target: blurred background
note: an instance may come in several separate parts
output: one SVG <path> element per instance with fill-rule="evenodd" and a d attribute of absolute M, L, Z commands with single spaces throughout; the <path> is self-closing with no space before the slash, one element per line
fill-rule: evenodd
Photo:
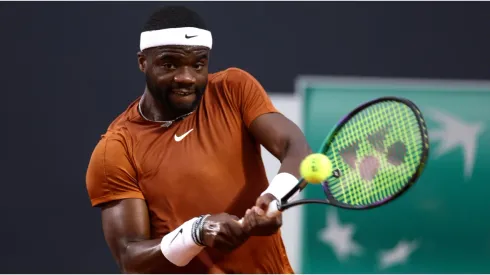
<path fill-rule="evenodd" d="M 214 41 L 210 69 L 214 72 L 230 67 L 238 67 L 248 71 L 262 83 L 279 109 L 300 126 L 314 150 L 320 146 L 321 139 L 340 118 L 358 104 L 383 95 L 402 96 L 413 100 L 427 117 L 432 148 L 429 164 L 421 179 L 412 190 L 393 203 L 375 210 L 363 212 L 339 210 L 322 206 L 308 206 L 286 212 L 283 232 L 290 259 L 297 273 L 490 273 L 490 204 L 489 195 L 490 135 L 490 3 L 472 2 L 181 2 L 202 14 L 213 34 Z M 85 172 L 93 148 L 111 121 L 143 92 L 145 77 L 138 71 L 136 57 L 141 29 L 150 12 L 166 3 L 158 2 L 34 2 L 1 2 L 0 7 L 0 49 L 3 54 L 0 64 L 0 89 L 3 100 L 2 116 L 6 123 L 1 135 L 4 151 L 1 162 L 2 176 L 0 205 L 3 210 L 1 228 L 0 273 L 113 273 L 119 272 L 103 238 L 99 210 L 91 208 L 85 186 Z M 269 177 L 277 172 L 280 164 L 264 150 L 264 157 Z"/>

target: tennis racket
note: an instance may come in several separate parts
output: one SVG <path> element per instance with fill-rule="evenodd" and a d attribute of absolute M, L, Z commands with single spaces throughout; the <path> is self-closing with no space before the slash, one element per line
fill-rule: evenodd
<path fill-rule="evenodd" d="M 325 197 L 321 199 L 303 199 L 289 202 L 290 198 L 299 191 L 303 190 L 308 184 L 304 179 L 300 179 L 297 185 L 282 198 L 271 203 L 266 214 L 272 217 L 283 211 L 295 206 L 307 204 L 326 204 L 347 209 L 371 209 L 388 203 L 407 191 L 420 177 L 428 158 L 429 150 L 429 139 L 426 125 L 422 113 L 414 103 L 406 99 L 393 97 L 382 97 L 360 105 L 337 123 L 323 142 L 319 152 L 326 155 L 333 163 L 333 174 L 321 184 Z"/>

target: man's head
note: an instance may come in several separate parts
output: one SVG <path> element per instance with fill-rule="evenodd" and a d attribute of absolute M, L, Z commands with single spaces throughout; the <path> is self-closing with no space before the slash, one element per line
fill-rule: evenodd
<path fill-rule="evenodd" d="M 168 114 L 175 116 L 182 115 L 195 109 L 199 103 L 207 85 L 208 73 L 208 63 L 209 53 L 212 46 L 212 35 L 207 29 L 201 17 L 196 13 L 184 7 L 174 6 L 169 6 L 160 9 L 153 13 L 145 25 L 141 35 L 140 46 L 141 50 L 138 54 L 139 69 L 146 75 L 147 88 L 152 95 L 165 109 Z"/>

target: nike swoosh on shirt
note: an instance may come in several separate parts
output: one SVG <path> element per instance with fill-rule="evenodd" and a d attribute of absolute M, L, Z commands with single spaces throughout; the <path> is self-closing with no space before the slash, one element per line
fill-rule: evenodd
<path fill-rule="evenodd" d="M 183 134 L 183 135 L 179 136 L 178 137 L 176 133 L 174 136 L 174 138 L 176 142 L 179 142 L 185 138 L 193 129 L 190 129 L 190 130 Z"/>

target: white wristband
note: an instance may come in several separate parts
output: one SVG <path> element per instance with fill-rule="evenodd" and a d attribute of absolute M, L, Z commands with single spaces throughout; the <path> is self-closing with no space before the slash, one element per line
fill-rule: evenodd
<path fill-rule="evenodd" d="M 173 231 L 165 235 L 162 239 L 160 246 L 161 250 L 163 254 L 169 261 L 177 266 L 181 267 L 186 265 L 197 255 L 202 251 L 204 247 L 197 245 L 194 241 L 192 237 L 193 231 L 193 223 L 198 220 L 198 218 L 194 218 L 184 223 L 179 227 Z"/>
<path fill-rule="evenodd" d="M 284 173 L 277 174 L 273 179 L 269 185 L 269 186 L 261 195 L 268 193 L 272 194 L 279 201 L 288 193 L 298 184 L 298 179 L 294 176 L 288 173 L 282 172 Z"/>

